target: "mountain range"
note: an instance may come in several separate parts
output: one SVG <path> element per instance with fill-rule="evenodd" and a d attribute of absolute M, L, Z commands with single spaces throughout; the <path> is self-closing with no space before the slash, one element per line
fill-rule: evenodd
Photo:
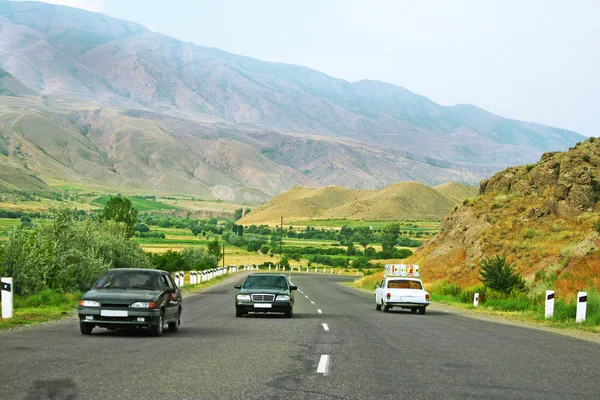
<path fill-rule="evenodd" d="M 147 30 L 145 26 L 82 10 L 36 2 L 0 1 L 0 157 L 2 162 L 53 185 L 73 182 L 96 187 L 128 189 L 152 192 L 192 194 L 209 198 L 259 203 L 295 185 L 321 186 L 334 185 L 364 189 L 379 189 L 396 182 L 409 180 L 435 185 L 450 181 L 472 184 L 507 166 L 535 161 L 545 151 L 562 150 L 585 138 L 575 132 L 503 118 L 471 105 L 443 106 L 403 88 L 379 81 L 347 82 L 304 67 L 262 61 L 188 43 Z"/>

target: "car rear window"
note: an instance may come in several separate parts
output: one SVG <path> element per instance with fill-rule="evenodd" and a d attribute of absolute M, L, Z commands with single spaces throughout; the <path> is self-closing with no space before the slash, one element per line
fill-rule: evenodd
<path fill-rule="evenodd" d="M 388 283 L 387 287 L 391 289 L 422 289 L 422 287 L 421 282 L 412 280 L 389 280 Z"/>

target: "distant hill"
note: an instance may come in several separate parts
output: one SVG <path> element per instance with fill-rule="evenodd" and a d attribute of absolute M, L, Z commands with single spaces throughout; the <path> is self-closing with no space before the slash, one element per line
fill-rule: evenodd
<path fill-rule="evenodd" d="M 348 82 L 305 67 L 262 61 L 196 45 L 150 31 L 141 25 L 78 9 L 35 2 L 0 1 L 0 36 L 3 40 L 0 50 L 0 66 L 36 92 L 46 95 L 59 95 L 96 102 L 105 106 L 140 109 L 189 119 L 250 125 L 268 130 L 316 134 L 345 139 L 354 139 L 392 154 L 408 157 L 434 166 L 478 173 L 480 178 L 507 166 L 533 161 L 545 151 L 565 149 L 584 138 L 575 132 L 503 118 L 471 105 L 443 106 L 401 87 L 378 81 L 367 80 Z"/>
<path fill-rule="evenodd" d="M 412 256 L 411 261 L 421 265 L 423 274 L 428 280 L 445 279 L 466 285 L 477 284 L 479 278 L 477 265 L 482 256 L 505 255 L 510 263 L 514 263 L 518 272 L 522 273 L 534 290 L 554 289 L 562 293 L 600 287 L 600 233 L 594 230 L 594 224 L 600 225 L 600 139 L 591 138 L 564 152 L 545 153 L 536 164 L 509 168 L 481 182 L 479 195 L 446 216 L 442 223 L 441 232 Z"/>
<path fill-rule="evenodd" d="M 4 70 L 0 68 L 0 96 L 34 96 L 38 94 L 26 86 L 10 74 Z"/>
<path fill-rule="evenodd" d="M 465 199 L 455 200 L 447 196 L 439 190 L 419 183 L 411 182 L 402 182 L 385 187 L 380 190 L 358 190 L 332 186 L 321 188 L 295 187 L 274 198 L 266 204 L 258 208 L 237 222 L 244 225 L 261 224 L 277 224 L 282 215 L 286 220 L 335 219 L 366 220 L 383 220 L 388 221 L 408 219 L 415 220 L 439 220 L 459 202 Z M 470 197 L 476 194 L 477 188 L 457 184 L 456 192 L 461 191 Z"/>
<path fill-rule="evenodd" d="M 0 154 L 0 198 L 2 194 L 13 193 L 23 191 L 38 193 L 55 193 L 55 190 L 36 177 L 14 166 L 10 165 L 10 164 L 5 156 Z"/>

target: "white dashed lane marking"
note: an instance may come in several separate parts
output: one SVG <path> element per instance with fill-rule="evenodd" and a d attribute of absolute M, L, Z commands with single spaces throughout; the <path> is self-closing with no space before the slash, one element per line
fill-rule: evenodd
<path fill-rule="evenodd" d="M 329 331 L 329 328 L 327 324 L 325 323 L 322 324 L 324 330 L 327 331 Z"/>
<path fill-rule="evenodd" d="M 317 309 L 317 312 L 320 314 L 322 314 L 322 310 L 321 309 Z"/>
<path fill-rule="evenodd" d="M 328 373 L 329 369 L 329 355 L 322 355 L 319 362 L 317 370 L 317 373 L 325 374 L 326 375 Z"/>

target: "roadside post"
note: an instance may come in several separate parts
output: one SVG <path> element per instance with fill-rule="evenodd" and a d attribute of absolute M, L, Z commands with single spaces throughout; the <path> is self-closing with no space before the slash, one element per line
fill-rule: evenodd
<path fill-rule="evenodd" d="M 306 273 L 309 273 L 309 267 L 306 268 Z"/>
<path fill-rule="evenodd" d="M 317 271 L 317 267 L 315 267 L 315 273 L 319 272 Z"/>
<path fill-rule="evenodd" d="M 554 309 L 554 302 L 555 292 L 552 290 L 547 290 L 546 292 L 545 313 L 545 318 L 548 319 L 553 317 Z"/>
<path fill-rule="evenodd" d="M 181 287 L 183 287 L 185 283 L 184 275 L 185 277 L 185 275 L 184 271 L 180 271 L 180 277 L 181 283 Z"/>
<path fill-rule="evenodd" d="M 2 302 L 2 318 L 7 319 L 13 317 L 13 291 L 14 293 L 13 278 L 11 277 L 4 277 L 0 279 L 1 285 L 1 294 L 0 294 Z"/>
<path fill-rule="evenodd" d="M 334 272 L 333 268 L 332 267 L 330 273 L 333 274 Z"/>
<path fill-rule="evenodd" d="M 579 323 L 585 322 L 586 317 L 587 301 L 587 292 L 578 292 L 577 297 L 577 305 L 576 318 L 576 322 Z"/>
<path fill-rule="evenodd" d="M 269 270 L 270 272 L 271 270 L 271 266 L 270 264 L 268 268 Z"/>
<path fill-rule="evenodd" d="M 479 300 L 479 293 L 475 293 L 474 295 L 474 299 L 473 306 L 476 307 L 478 306 Z"/>
<path fill-rule="evenodd" d="M 175 274 L 175 283 L 176 283 L 179 288 L 180 286 L 179 274 L 177 271 Z"/>

